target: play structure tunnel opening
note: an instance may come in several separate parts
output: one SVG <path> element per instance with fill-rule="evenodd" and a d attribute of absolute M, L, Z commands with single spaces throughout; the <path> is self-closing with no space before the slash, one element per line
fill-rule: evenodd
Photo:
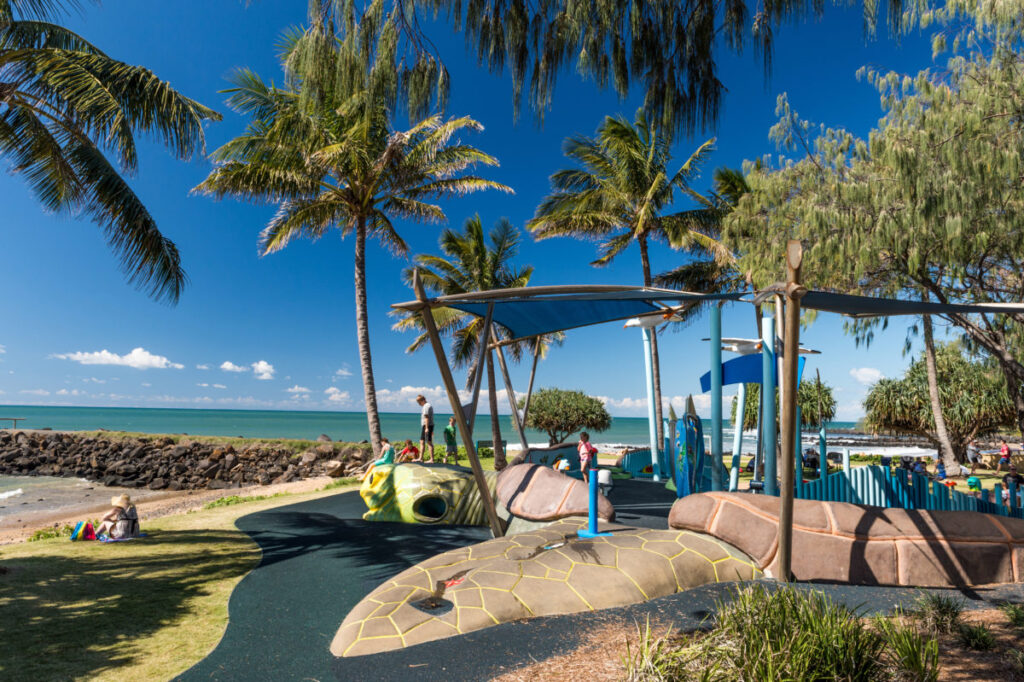
<path fill-rule="evenodd" d="M 448 510 L 448 503 L 443 497 L 434 495 L 428 495 L 418 498 L 413 504 L 412 511 L 418 520 L 425 523 L 437 523 L 444 519 Z"/>

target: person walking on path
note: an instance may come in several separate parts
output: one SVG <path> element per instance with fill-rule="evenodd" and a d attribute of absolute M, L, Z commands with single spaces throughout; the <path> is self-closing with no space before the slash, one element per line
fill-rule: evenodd
<path fill-rule="evenodd" d="M 596 463 L 597 450 L 589 441 L 589 434 L 585 431 L 580 434 L 580 439 L 578 445 L 578 449 L 581 471 L 584 482 L 589 482 L 589 473 Z"/>
<path fill-rule="evenodd" d="M 970 475 L 973 476 L 977 467 L 980 462 L 980 455 L 977 444 L 976 439 L 972 439 L 968 442 L 966 454 L 970 467 Z"/>
<path fill-rule="evenodd" d="M 444 430 L 445 447 L 446 447 L 444 462 L 447 464 L 450 456 L 453 464 L 458 464 L 458 449 L 456 437 L 456 433 L 455 416 L 449 418 L 448 424 Z"/>
<path fill-rule="evenodd" d="M 430 463 L 434 463 L 434 447 L 432 442 L 434 427 L 434 411 L 432 406 L 423 395 L 418 395 L 415 400 L 421 407 L 421 424 L 420 451 L 422 459 L 426 462 L 427 448 L 429 448 Z"/>

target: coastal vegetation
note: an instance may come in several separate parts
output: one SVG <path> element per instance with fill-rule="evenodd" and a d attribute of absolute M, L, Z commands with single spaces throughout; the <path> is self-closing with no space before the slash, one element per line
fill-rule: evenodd
<path fill-rule="evenodd" d="M 576 432 L 586 429 L 597 432 L 607 430 L 611 424 L 611 417 L 600 399 L 588 396 L 581 391 L 552 388 L 542 388 L 532 396 L 525 426 L 549 434 L 549 446 L 562 443 Z M 525 398 L 519 401 L 519 408 L 524 409 Z"/>
<path fill-rule="evenodd" d="M 990 434 L 1000 427 L 1012 427 L 1015 423 L 1014 409 L 1007 392 L 1004 376 L 991 360 L 987 362 L 967 357 L 959 343 L 938 344 L 935 355 L 936 371 L 942 379 L 939 385 L 939 394 L 947 431 L 957 462 L 965 462 L 967 444 L 977 436 Z M 864 401 L 868 427 L 880 431 L 907 433 L 924 437 L 935 443 L 938 439 L 929 397 L 929 379 L 926 359 L 923 354 L 910 365 L 901 378 L 882 378 L 871 387 Z"/>
<path fill-rule="evenodd" d="M 835 416 L 836 402 L 831 386 L 817 377 L 812 380 L 803 380 L 798 384 L 797 404 L 800 409 L 801 426 L 817 427 L 832 420 Z M 756 428 L 759 422 L 760 392 L 760 384 L 747 384 L 745 394 L 744 421 L 742 428 L 747 430 Z M 736 396 L 732 400 L 731 420 L 735 423 L 738 400 Z"/>
<path fill-rule="evenodd" d="M 393 223 L 397 218 L 419 223 L 439 223 L 447 218 L 437 200 L 487 189 L 512 192 L 506 185 L 464 172 L 478 165 L 495 166 L 498 160 L 455 138 L 461 132 L 482 130 L 482 125 L 468 117 L 444 119 L 439 115 L 428 116 L 401 131 L 393 124 L 394 44 L 387 25 L 377 34 L 382 17 L 371 10 L 357 24 L 352 7 L 343 15 L 343 35 L 336 35 L 331 3 L 311 3 L 309 26 L 303 32 L 285 34 L 281 54 L 283 86 L 273 85 L 246 68 L 232 75 L 228 106 L 251 120 L 245 132 L 213 153 L 217 166 L 195 191 L 219 198 L 227 197 L 277 204 L 277 211 L 260 235 L 260 252 L 265 255 L 280 250 L 298 236 L 316 240 L 334 230 L 354 238 L 355 314 L 367 420 L 374 452 L 379 453 L 381 433 L 371 352 L 367 306 L 366 243 L 374 239 L 394 255 L 407 256 L 410 250 Z"/>
<path fill-rule="evenodd" d="M 668 243 L 675 248 L 689 249 L 695 246 L 705 249 L 717 249 L 717 241 L 697 228 L 686 214 L 670 211 L 677 192 L 684 194 L 692 192 L 689 185 L 714 147 L 714 138 L 699 145 L 675 172 L 669 169 L 672 160 L 670 138 L 640 110 L 632 124 L 620 116 L 606 116 L 593 138 L 581 136 L 566 139 L 564 146 L 565 156 L 576 163 L 576 167 L 558 171 L 551 176 L 552 192 L 541 203 L 527 226 L 537 240 L 565 236 L 590 240 L 604 240 L 600 247 L 601 254 L 590 265 L 605 266 L 634 242 L 639 248 L 643 286 L 653 286 L 648 247 L 656 243 Z M 652 365 L 658 439 L 663 440 L 661 375 L 656 334 L 652 334 Z"/>
<path fill-rule="evenodd" d="M 80 35 L 56 23 L 81 4 L 72 0 L 0 0 L 0 157 L 27 186 L 45 211 L 85 217 L 93 221 L 102 231 L 129 282 L 160 301 L 177 302 L 187 281 L 177 246 L 159 230 L 155 219 L 125 178 L 138 171 L 138 134 L 163 144 L 177 159 L 186 160 L 205 152 L 204 122 L 221 120 L 219 113 L 179 93 L 145 67 L 128 64 L 112 57 Z"/>

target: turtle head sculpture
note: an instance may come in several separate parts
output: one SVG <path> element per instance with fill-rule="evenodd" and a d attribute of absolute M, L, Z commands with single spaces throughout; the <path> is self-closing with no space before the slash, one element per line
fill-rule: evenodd
<path fill-rule="evenodd" d="M 487 521 L 481 497 L 470 469 L 451 465 L 398 464 L 375 466 L 366 474 L 360 489 L 360 495 L 369 509 L 362 518 L 369 521 L 387 521 L 408 523 L 486 525 Z M 494 495 L 495 475 L 491 472 L 485 472 L 489 486 L 489 494 Z"/>

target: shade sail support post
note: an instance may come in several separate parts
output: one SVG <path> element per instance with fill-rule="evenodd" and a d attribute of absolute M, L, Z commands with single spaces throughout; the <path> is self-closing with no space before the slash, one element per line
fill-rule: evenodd
<path fill-rule="evenodd" d="M 800 322 L 800 298 L 799 287 L 801 276 L 802 246 L 799 240 L 789 240 L 786 250 L 786 280 L 790 292 L 787 296 L 784 318 L 785 322 L 783 369 L 780 383 L 784 387 L 780 418 L 782 459 L 781 482 L 780 519 L 778 534 L 779 574 L 778 579 L 788 583 L 791 579 L 795 460 L 794 453 L 797 447 L 798 423 L 797 393 Z"/>
<path fill-rule="evenodd" d="M 509 373 L 507 364 L 502 347 L 498 346 L 496 352 L 500 369 L 506 389 L 506 395 L 510 405 L 512 418 L 519 437 L 523 454 L 527 453 L 528 443 L 518 409 L 516 397 Z M 497 342 L 498 338 L 492 327 L 490 327 L 490 334 L 493 341 Z"/>
<path fill-rule="evenodd" d="M 738 488 L 743 432 L 743 427 L 745 416 L 746 390 L 745 383 L 738 384 L 736 415 L 734 421 L 734 429 L 732 455 L 732 459 L 729 480 L 729 491 L 735 492 Z"/>
<path fill-rule="evenodd" d="M 534 381 L 541 349 L 542 339 L 539 335 L 535 341 L 532 363 L 527 392 L 524 403 L 524 407 L 522 415 L 522 419 L 525 427 L 527 419 L 534 386 Z"/>
<path fill-rule="evenodd" d="M 494 304 L 492 303 L 488 305 L 481 336 L 482 338 L 478 341 L 479 347 L 475 364 L 475 373 L 472 390 L 472 400 L 468 405 L 468 423 L 470 432 L 473 433 L 475 428 L 475 421 L 478 405 L 478 399 L 480 394 L 482 383 L 482 379 L 484 372 L 485 355 L 488 345 L 488 332 L 491 328 L 493 316 Z"/>
<path fill-rule="evenodd" d="M 657 435 L 657 424 L 654 383 L 652 338 L 654 331 L 648 327 L 642 327 L 647 388 L 649 431 L 653 480 L 658 483 L 661 479 L 659 451 L 660 447 Z"/>
<path fill-rule="evenodd" d="M 722 357 L 721 304 L 712 304 L 710 312 L 711 376 L 711 455 L 712 459 L 711 486 L 711 491 L 721 491 L 723 486 L 722 417 L 722 384 L 723 380 Z"/>
<path fill-rule="evenodd" d="M 449 399 L 470 463 L 475 481 L 478 487 L 485 512 L 494 537 L 501 537 L 504 533 L 474 444 L 472 432 L 466 417 L 438 331 L 435 324 L 419 274 L 417 267 L 413 272 L 413 287 L 417 300 L 424 304 L 421 310 L 422 320 L 433 350 Z M 487 346 L 485 337 L 483 347 Z"/>
<path fill-rule="evenodd" d="M 762 352 L 762 380 L 760 393 L 761 413 L 761 443 L 764 466 L 763 488 L 766 495 L 778 496 L 777 465 L 776 398 L 775 320 L 773 315 L 767 313 L 762 320 L 763 347 Z"/>

